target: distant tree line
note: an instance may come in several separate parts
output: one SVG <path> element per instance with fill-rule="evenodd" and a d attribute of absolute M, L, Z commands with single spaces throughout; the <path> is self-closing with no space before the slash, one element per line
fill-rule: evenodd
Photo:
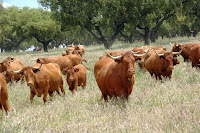
<path fill-rule="evenodd" d="M 110 48 L 116 39 L 122 41 L 129 43 L 132 43 L 136 40 L 143 40 L 145 45 L 149 45 L 151 42 L 155 42 L 159 36 L 171 38 L 177 35 L 184 36 L 196 36 L 200 29 L 200 0 L 169 0 L 167 1 L 159 0 L 88 0 L 40 0 L 40 2 L 44 8 L 51 10 L 49 11 L 42 9 L 32 9 L 25 7 L 21 9 L 14 7 L 3 8 L 2 3 L 0 3 L 0 48 L 5 51 L 24 50 L 34 44 L 35 46 L 42 45 L 46 53 L 48 51 L 49 43 L 56 47 L 64 43 L 69 44 L 73 42 L 77 43 L 81 43 L 85 45 L 103 43 L 106 48 Z"/>

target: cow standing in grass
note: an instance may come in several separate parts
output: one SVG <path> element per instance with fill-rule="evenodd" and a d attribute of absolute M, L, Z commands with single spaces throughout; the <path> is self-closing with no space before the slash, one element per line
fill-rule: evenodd
<path fill-rule="evenodd" d="M 53 91 L 54 93 L 56 91 L 60 96 L 59 87 L 64 95 L 65 93 L 63 86 L 63 81 L 62 76 L 59 65 L 54 63 L 51 63 L 47 64 L 36 64 L 33 66 L 27 66 L 17 71 L 10 70 L 15 73 L 19 73 L 25 76 L 27 82 L 27 86 L 31 87 L 30 88 L 30 101 L 32 102 L 35 95 L 39 96 L 40 98 L 42 94 L 44 94 L 43 101 L 46 102 L 47 95 L 49 92 L 49 95 L 52 99 L 53 95 Z"/>
<path fill-rule="evenodd" d="M 94 67 L 94 72 L 97 83 L 102 93 L 102 95 L 105 101 L 107 101 L 107 96 L 111 97 L 110 98 L 119 96 L 119 97 L 128 99 L 129 95 L 131 94 L 134 82 L 135 67 L 134 66 L 135 60 L 134 55 L 132 52 L 128 51 L 129 52 L 124 53 L 119 56 L 115 56 L 115 57 L 108 54 L 109 57 L 101 57 L 96 63 Z"/>
<path fill-rule="evenodd" d="M 175 43 L 174 45 L 170 43 L 172 46 L 173 46 L 171 51 L 173 52 L 177 52 L 181 50 L 182 50 L 181 54 L 184 59 L 184 62 L 189 62 L 190 60 L 190 49 L 194 46 L 199 44 L 200 43 L 195 43 L 181 44 Z"/>
<path fill-rule="evenodd" d="M 66 80 L 68 84 L 70 92 L 71 90 L 73 94 L 74 93 L 77 91 L 78 86 L 82 86 L 84 89 L 86 85 L 86 71 L 87 71 L 85 67 L 86 66 L 84 66 L 80 64 L 77 65 L 73 67 L 68 67 L 63 70 L 63 72 L 67 74 Z"/>
<path fill-rule="evenodd" d="M 0 72 L 6 72 L 6 81 L 9 82 L 11 81 L 12 83 L 15 79 L 15 81 L 19 81 L 21 77 L 21 76 L 20 74 L 16 74 L 10 73 L 8 71 L 9 69 L 16 70 L 22 69 L 24 66 L 23 61 L 18 58 L 11 57 L 7 57 L 5 60 L 0 63 Z"/>
<path fill-rule="evenodd" d="M 159 78 L 161 80 L 162 80 L 161 76 L 163 76 L 167 78 L 171 79 L 172 73 L 174 66 L 174 61 L 173 63 L 174 57 L 172 56 L 177 55 L 179 55 L 182 51 L 182 50 L 179 52 L 170 52 L 162 51 L 162 53 L 159 52 L 161 51 L 156 51 L 152 50 L 154 51 L 150 51 L 145 58 L 145 67 L 147 71 L 151 74 L 152 77 L 154 74 L 157 80 Z"/>
<path fill-rule="evenodd" d="M 200 67 L 200 44 L 198 45 L 196 45 L 192 47 L 190 51 L 190 55 L 192 63 L 192 67 Z"/>

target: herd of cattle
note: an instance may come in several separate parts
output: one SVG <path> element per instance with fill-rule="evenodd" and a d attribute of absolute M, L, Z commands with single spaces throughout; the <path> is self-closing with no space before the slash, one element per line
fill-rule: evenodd
<path fill-rule="evenodd" d="M 101 56 L 94 66 L 94 73 L 98 86 L 102 93 L 102 97 L 106 102 L 109 97 L 117 97 L 126 98 L 128 101 L 128 96 L 131 94 L 134 82 L 135 66 L 133 65 L 137 62 L 140 69 L 144 69 L 148 71 L 151 76 L 155 76 L 157 80 L 158 79 L 162 80 L 162 76 L 171 79 L 173 69 L 176 64 L 180 64 L 177 58 L 178 55 L 182 55 L 182 56 L 186 62 L 192 62 L 192 67 L 200 67 L 200 44 L 196 43 L 183 44 L 179 44 L 175 43 L 172 48 L 171 52 L 167 52 L 165 47 L 161 46 L 148 46 L 136 47 L 129 51 L 113 51 L 107 52 L 106 56 Z M 65 96 L 65 91 L 63 85 L 62 73 L 66 75 L 66 82 L 68 83 L 69 89 L 73 93 L 77 92 L 77 87 L 81 85 L 84 89 L 86 85 L 86 75 L 87 69 L 82 63 L 83 61 L 88 62 L 81 57 L 85 54 L 85 49 L 83 45 L 71 45 L 66 48 L 66 53 L 61 56 L 44 58 L 36 58 L 36 64 L 32 66 L 24 66 L 23 62 L 18 58 L 8 57 L 0 63 L 0 109 L 2 110 L 9 111 L 7 84 L 9 82 L 13 83 L 13 81 L 22 81 L 26 80 L 27 84 L 30 88 L 30 101 L 32 102 L 35 95 L 39 97 L 43 94 L 43 100 L 45 104 L 48 93 L 51 99 L 55 90 L 60 96 L 60 90 Z"/>

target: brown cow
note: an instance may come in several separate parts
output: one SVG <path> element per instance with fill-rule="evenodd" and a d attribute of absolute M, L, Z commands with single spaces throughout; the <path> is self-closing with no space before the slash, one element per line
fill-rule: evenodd
<path fill-rule="evenodd" d="M 181 53 L 182 57 L 184 58 L 184 62 L 189 62 L 190 60 L 190 50 L 194 45 L 198 45 L 200 43 L 194 43 L 182 44 L 178 44 L 176 43 L 173 45 L 170 43 L 173 47 L 172 48 L 172 52 L 177 52 L 181 50 L 182 48 L 183 50 Z"/>
<path fill-rule="evenodd" d="M 84 66 L 80 64 L 77 65 L 73 67 L 68 67 L 64 69 L 63 68 L 63 72 L 67 74 L 66 80 L 68 84 L 70 92 L 71 90 L 73 94 L 74 93 L 77 91 L 77 87 L 80 86 L 82 86 L 82 88 L 85 88 L 86 84 L 86 70 L 85 66 Z"/>
<path fill-rule="evenodd" d="M 5 60 L 0 63 L 0 68 L 1 68 L 0 72 L 2 72 L 6 71 L 6 81 L 9 82 L 11 81 L 12 83 L 13 80 L 18 81 L 20 80 L 21 76 L 22 75 L 10 73 L 6 70 L 12 69 L 13 70 L 18 70 L 23 68 L 24 66 L 23 61 L 18 58 L 11 57 L 7 57 Z"/>
<path fill-rule="evenodd" d="M 7 113 L 10 109 L 10 107 L 8 101 L 8 93 L 6 81 L 5 77 L 1 72 L 0 75 L 0 108 L 3 112 L 3 107 L 6 112 Z"/>
<path fill-rule="evenodd" d="M 192 47 L 190 51 L 190 55 L 192 63 L 192 67 L 200 67 L 200 44 L 198 45 L 196 45 Z"/>
<path fill-rule="evenodd" d="M 80 55 L 70 54 L 72 55 L 62 56 L 53 57 L 43 58 L 39 58 L 35 61 L 38 63 L 46 64 L 49 63 L 55 63 L 59 65 L 61 70 L 61 71 L 65 68 L 69 66 L 74 66 L 78 64 L 82 63 L 82 61 L 88 62 L 86 60 L 82 59 Z"/>
<path fill-rule="evenodd" d="M 147 45 L 149 46 L 145 46 L 137 47 L 132 49 L 133 52 L 137 52 L 138 54 L 142 54 L 146 53 L 149 49 L 158 50 L 166 50 L 166 48 L 162 46 L 157 46 Z M 139 68 L 142 69 L 144 68 L 144 57 L 146 56 L 144 56 L 139 59 L 137 61 Z"/>
<path fill-rule="evenodd" d="M 173 67 L 174 66 L 173 61 L 173 56 L 176 55 L 180 54 L 182 51 L 182 50 L 178 52 L 169 52 L 163 51 L 161 52 L 163 53 L 159 54 L 155 51 L 150 51 L 146 57 L 145 58 L 145 67 L 147 71 L 151 74 L 152 77 L 153 75 L 154 73 L 157 80 L 158 76 L 160 80 L 162 80 L 161 75 L 164 77 L 171 79 Z"/>
<path fill-rule="evenodd" d="M 146 60 L 150 57 L 153 52 L 154 55 L 155 52 L 151 49 L 144 58 L 143 60 L 143 64 L 145 64 Z M 173 63 L 174 67 L 176 64 L 180 64 L 179 60 L 177 59 L 177 55 L 175 54 L 173 54 Z M 163 50 L 155 50 L 158 54 L 161 54 L 167 51 Z M 141 62 L 142 62 L 142 61 L 141 60 Z"/>
<path fill-rule="evenodd" d="M 59 87 L 60 87 L 63 94 L 65 94 L 65 92 L 63 86 L 63 81 L 62 76 L 59 65 L 54 63 L 51 63 L 47 64 L 36 64 L 33 66 L 27 66 L 17 71 L 10 70 L 15 73 L 20 73 L 24 75 L 28 84 L 26 85 L 30 87 L 30 101 L 32 102 L 35 95 L 39 96 L 40 98 L 42 94 L 44 94 L 43 101 L 46 102 L 47 94 L 47 92 L 52 99 L 53 95 L 53 92 L 56 91 L 60 96 Z"/>
<path fill-rule="evenodd" d="M 108 95 L 111 99 L 114 95 L 116 97 L 118 96 L 122 98 L 126 98 L 128 101 L 128 96 L 131 94 L 134 82 L 134 77 L 135 71 L 134 64 L 135 60 L 134 55 L 132 52 L 129 51 L 119 56 L 114 57 L 108 54 L 111 57 L 101 57 L 96 63 L 94 67 L 94 72 L 97 83 L 102 93 L 102 95 L 105 101 L 107 101 L 107 97 Z"/>

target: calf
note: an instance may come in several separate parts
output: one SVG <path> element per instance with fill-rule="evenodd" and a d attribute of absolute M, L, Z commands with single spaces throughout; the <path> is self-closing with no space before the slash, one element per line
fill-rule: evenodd
<path fill-rule="evenodd" d="M 82 86 L 84 89 L 86 85 L 86 69 L 83 65 L 79 64 L 73 67 L 68 67 L 63 70 L 63 72 L 67 74 L 67 76 L 66 80 L 68 84 L 70 92 L 71 90 L 73 94 L 74 93 L 77 91 L 77 87 L 80 86 Z"/>

